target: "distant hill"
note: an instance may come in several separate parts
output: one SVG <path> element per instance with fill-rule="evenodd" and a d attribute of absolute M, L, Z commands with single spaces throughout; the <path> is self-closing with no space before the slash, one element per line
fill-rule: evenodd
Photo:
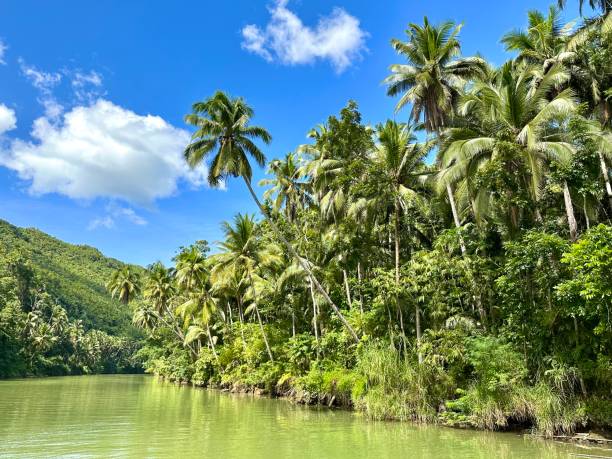
<path fill-rule="evenodd" d="M 90 246 L 69 244 L 33 228 L 20 228 L 0 219 L 0 251 L 9 252 L 16 250 L 29 258 L 46 289 L 67 311 L 70 319 L 82 319 L 86 328 L 96 328 L 114 335 L 133 334 L 134 330 L 131 325 L 131 313 L 130 308 L 111 298 L 105 288 L 105 284 L 114 270 L 125 265 L 116 259 L 106 257 L 98 250 Z"/>

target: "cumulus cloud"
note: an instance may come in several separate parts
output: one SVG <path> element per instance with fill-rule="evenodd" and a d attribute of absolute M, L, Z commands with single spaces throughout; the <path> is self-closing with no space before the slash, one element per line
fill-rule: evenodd
<path fill-rule="evenodd" d="M 287 8 L 287 0 L 277 0 L 275 4 L 269 9 L 271 17 L 267 25 L 262 28 L 253 24 L 249 24 L 242 29 L 243 42 L 242 47 L 246 50 L 256 54 L 269 61 L 277 60 L 286 65 L 293 65 L 311 63 L 318 59 L 323 60 L 329 60 L 338 73 L 342 72 L 360 57 L 365 48 L 365 40 L 367 33 L 360 28 L 359 20 L 341 8 L 334 8 L 329 15 L 321 18 L 315 27 L 306 26 L 298 16 Z"/>
<path fill-rule="evenodd" d="M 106 206 L 106 215 L 94 219 L 89 223 L 88 228 L 90 230 L 94 230 L 100 228 L 113 229 L 116 225 L 116 220 L 122 220 L 137 225 L 142 226 L 148 223 L 145 219 L 136 213 L 132 208 L 119 206 L 115 203 L 111 203 Z"/>
<path fill-rule="evenodd" d="M 8 108 L 5 104 L 0 104 L 0 135 L 4 134 L 4 133 L 13 129 L 16 127 L 16 119 L 15 110 Z"/>
<path fill-rule="evenodd" d="M 149 205 L 157 199 L 175 194 L 181 180 L 196 187 L 205 183 L 206 171 L 204 167 L 191 171 L 182 159 L 182 152 L 190 137 L 187 131 L 174 127 L 159 116 L 137 114 L 106 100 L 101 99 L 89 106 L 78 106 L 63 114 L 61 119 L 54 123 L 46 116 L 35 119 L 31 133 L 32 141 L 13 140 L 7 150 L 0 153 L 0 164 L 15 171 L 21 179 L 29 182 L 29 191 L 35 195 L 57 193 L 76 199 L 90 200 L 98 197 L 122 200 L 144 206 Z"/>

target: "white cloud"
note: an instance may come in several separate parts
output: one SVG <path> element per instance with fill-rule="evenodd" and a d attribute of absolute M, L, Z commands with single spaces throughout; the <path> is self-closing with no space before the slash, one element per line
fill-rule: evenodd
<path fill-rule="evenodd" d="M 196 187 L 205 183 L 206 171 L 204 167 L 190 171 L 182 156 L 182 151 L 190 139 L 189 133 L 173 126 L 158 116 L 140 115 L 116 105 L 109 101 L 101 99 L 89 106 L 78 106 L 65 113 L 60 121 L 53 123 L 46 115 L 34 121 L 31 134 L 33 141 L 14 140 L 6 151 L 0 153 L 0 164 L 17 172 L 20 178 L 30 182 L 29 191 L 34 194 L 58 193 L 76 199 L 112 198 L 147 206 L 157 199 L 176 194 L 179 181 L 184 181 Z"/>
<path fill-rule="evenodd" d="M 148 223 L 144 218 L 139 215 L 132 209 L 128 207 L 124 207 L 120 206 L 115 203 L 111 203 L 106 206 L 107 215 L 93 219 L 88 226 L 88 230 L 94 230 L 100 228 L 113 229 L 116 225 L 116 220 L 125 220 L 135 225 L 142 226 Z"/>
<path fill-rule="evenodd" d="M 98 73 L 92 70 L 88 74 L 81 71 L 77 71 L 72 74 L 71 85 L 77 100 L 81 103 L 92 103 L 105 93 L 102 88 L 102 76 Z"/>
<path fill-rule="evenodd" d="M 16 127 L 16 121 L 15 110 L 8 108 L 5 104 L 0 104 L 0 135 L 4 134 L 4 133 L 13 129 Z"/>
<path fill-rule="evenodd" d="M 52 72 L 45 72 L 40 70 L 33 66 L 26 64 L 23 59 L 19 59 L 19 63 L 23 74 L 28 78 L 34 87 L 42 91 L 49 91 L 61 82 L 62 76 L 60 73 Z"/>
<path fill-rule="evenodd" d="M 115 227 L 115 223 L 114 219 L 110 216 L 106 215 L 108 216 L 97 218 L 91 221 L 88 226 L 88 230 L 94 230 L 99 228 L 103 228 L 110 229 Z"/>
<path fill-rule="evenodd" d="M 4 58 L 6 51 L 8 48 L 8 47 L 4 41 L 0 39 L 0 65 L 6 65 L 6 62 Z"/>
<path fill-rule="evenodd" d="M 271 19 L 263 29 L 253 24 L 245 26 L 242 30 L 243 40 L 242 44 L 243 48 L 260 56 L 269 61 L 278 59 L 281 63 L 291 65 L 311 63 L 318 59 L 329 60 L 337 72 L 341 72 L 351 65 L 353 61 L 360 58 L 361 54 L 365 49 L 365 40 L 367 33 L 360 28 L 359 20 L 341 8 L 334 8 L 330 15 L 321 18 L 315 28 L 306 26 L 298 16 L 287 8 L 287 0 L 278 0 L 270 9 Z"/>
<path fill-rule="evenodd" d="M 33 66 L 27 64 L 24 60 L 20 58 L 19 62 L 22 73 L 41 94 L 39 101 L 45 109 L 45 116 L 52 120 L 57 120 L 65 108 L 56 100 L 53 94 L 53 88 L 57 86 L 62 80 L 62 74 L 55 72 L 45 72 L 40 70 Z"/>

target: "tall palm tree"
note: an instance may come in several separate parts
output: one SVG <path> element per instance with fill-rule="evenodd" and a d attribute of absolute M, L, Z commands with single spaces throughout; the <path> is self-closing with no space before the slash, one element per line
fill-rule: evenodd
<path fill-rule="evenodd" d="M 185 335 L 182 329 L 177 322 L 175 315 L 170 305 L 171 300 L 175 299 L 178 292 L 175 283 L 171 270 L 167 269 L 161 262 L 157 262 L 150 266 L 143 293 L 144 298 L 153 304 L 153 310 L 157 316 L 157 320 L 161 321 L 172 330 L 182 344 L 185 340 Z M 139 310 L 134 313 L 134 318 L 135 324 L 144 328 L 149 328 L 150 312 L 145 310 Z M 190 346 L 188 346 L 193 353 L 196 351 Z M 184 253 L 179 256 L 179 260 L 184 257 Z M 184 265 L 180 267 L 185 271 Z"/>
<path fill-rule="evenodd" d="M 460 53 L 460 44 L 457 38 L 462 26 L 449 21 L 433 26 L 425 16 L 423 26 L 411 23 L 406 31 L 408 41 L 393 39 L 391 43 L 395 51 L 407 59 L 408 64 L 395 64 L 390 67 L 391 73 L 384 81 L 388 86 L 387 94 L 391 96 L 402 95 L 395 108 L 397 112 L 408 104 L 412 105 L 410 120 L 417 122 L 422 118 L 427 131 L 439 134 L 453 115 L 454 107 L 466 83 L 486 69 L 486 62 L 481 57 L 458 57 Z M 446 191 L 456 227 L 460 227 L 461 223 L 455 204 L 452 187 L 449 183 Z"/>
<path fill-rule="evenodd" d="M 126 305 L 138 295 L 141 291 L 140 280 L 140 276 L 134 269 L 134 268 L 128 265 L 114 271 L 106 287 L 113 297 L 117 297 L 120 301 Z"/>
<path fill-rule="evenodd" d="M 224 240 L 220 245 L 222 252 L 214 257 L 215 265 L 212 271 L 221 271 L 237 273 L 248 282 L 253 309 L 256 315 L 270 360 L 274 362 L 274 359 L 264 327 L 258 304 L 259 298 L 256 288 L 258 273 L 262 268 L 278 261 L 279 257 L 272 246 L 264 244 L 253 216 L 237 214 L 234 219 L 233 225 L 228 222 L 223 223 Z"/>
<path fill-rule="evenodd" d="M 377 186 L 374 193 L 357 199 L 351 208 L 351 213 L 365 215 L 372 213 L 388 212 L 392 216 L 394 245 L 395 277 L 396 286 L 400 287 L 400 249 L 401 243 L 400 222 L 403 211 L 409 206 L 417 205 L 422 199 L 420 192 L 424 190 L 425 178 L 427 171 L 423 161 L 431 146 L 429 143 L 418 143 L 414 131 L 414 127 L 388 120 L 384 125 L 377 126 L 378 145 L 374 153 L 370 180 L 376 180 Z M 415 312 L 415 320 L 417 339 L 418 344 L 421 339 L 420 312 L 418 306 Z M 405 336 L 402 308 L 397 297 L 397 303 L 400 326 L 404 340 Z"/>
<path fill-rule="evenodd" d="M 497 73 L 493 81 L 478 81 L 471 92 L 463 97 L 459 106 L 459 113 L 472 121 L 467 125 L 448 129 L 445 133 L 445 144 L 442 150 L 441 163 L 446 169 L 440 179 L 442 185 L 454 182 L 468 174 L 475 174 L 487 164 L 497 161 L 509 172 L 516 174 L 525 169 L 528 175 L 522 177 L 523 183 L 527 188 L 538 216 L 538 203 L 545 169 L 550 162 L 567 160 L 573 152 L 572 146 L 561 133 L 558 122 L 565 119 L 575 111 L 576 105 L 573 90 L 566 89 L 551 97 L 552 90 L 568 80 L 569 76 L 559 63 L 544 74 L 540 69 L 523 64 L 507 62 Z M 508 209 L 511 228 L 517 229 L 519 216 L 517 207 L 512 203 Z M 517 190 L 509 189 L 505 192 L 510 196 Z"/>
<path fill-rule="evenodd" d="M 208 178 L 209 183 L 214 186 L 218 185 L 221 181 L 230 177 L 242 177 L 253 199 L 262 213 L 268 220 L 274 232 L 292 256 L 296 258 L 302 267 L 312 279 L 316 287 L 320 291 L 356 342 L 360 341 L 358 336 L 311 270 L 306 262 L 296 251 L 279 229 L 259 200 L 252 187 L 252 170 L 249 160 L 249 155 L 262 168 L 265 164 L 265 156 L 252 140 L 259 139 L 268 144 L 271 140 L 270 134 L 262 127 L 249 125 L 254 111 L 240 98 L 231 98 L 223 92 L 217 92 L 211 98 L 193 105 L 193 112 L 185 117 L 186 122 L 196 127 L 191 143 L 186 147 L 184 155 L 187 162 L 192 168 L 200 164 L 209 156 L 212 156 Z"/>
<path fill-rule="evenodd" d="M 288 153 L 284 160 L 278 159 L 271 161 L 269 168 L 269 172 L 274 174 L 274 178 L 261 180 L 259 186 L 272 186 L 264 194 L 264 199 L 275 196 L 273 203 L 274 209 L 277 213 L 283 206 L 285 211 L 285 216 L 290 223 L 293 223 L 297 215 L 297 211 L 306 206 L 310 199 L 308 192 L 308 183 L 302 181 L 303 175 L 303 170 L 300 166 L 295 153 Z"/>
<path fill-rule="evenodd" d="M 175 277 L 178 284 L 183 290 L 188 291 L 198 290 L 208 273 L 208 268 L 205 255 L 195 247 L 192 247 L 182 252 L 177 256 Z"/>

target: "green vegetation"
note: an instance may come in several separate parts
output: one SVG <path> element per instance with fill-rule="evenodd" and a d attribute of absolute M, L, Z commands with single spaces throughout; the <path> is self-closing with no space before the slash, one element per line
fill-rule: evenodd
<path fill-rule="evenodd" d="M 250 158 L 263 167 L 266 158 L 253 139 L 271 142 L 267 130 L 249 124 L 254 112 L 243 100 L 220 92 L 194 106 L 186 121 L 197 128 L 184 156 L 192 167 L 210 158 L 210 185 L 241 176 L 265 219 L 240 214 L 222 226 L 226 237 L 213 256 L 202 242 L 182 250 L 169 270 L 159 263 L 150 268 L 141 287 L 125 268 L 113 277 L 113 292 L 125 301 L 138 298 L 133 322 L 147 331 L 147 345 L 139 352 L 149 371 L 177 381 L 290 396 L 307 403 L 352 406 L 377 419 L 397 419 L 494 429 L 528 426 L 548 437 L 586 427 L 612 428 L 612 191 L 610 187 L 612 54 L 610 2 L 590 2 L 601 14 L 576 28 L 561 25 L 556 7 L 547 14 L 529 12 L 529 30 L 508 32 L 501 41 L 518 56 L 496 69 L 479 57 L 460 57 L 459 27 L 452 23 L 408 25 L 406 41 L 392 40 L 393 47 L 406 62 L 392 66 L 386 81 L 389 96 L 399 96 L 397 111 L 410 104 L 409 124 L 388 120 L 373 128 L 364 124 L 354 101 L 308 134 L 312 142 L 270 163 L 263 203 L 252 188 Z"/>
<path fill-rule="evenodd" d="M 104 285 L 113 271 L 125 266 L 118 261 L 104 257 L 99 251 L 90 247 L 67 244 L 34 229 L 21 229 L 0 220 L 0 378 L 33 375 L 53 375 L 136 371 L 141 367 L 134 358 L 141 334 L 130 323 L 130 312 L 118 302 L 109 298 Z"/>

